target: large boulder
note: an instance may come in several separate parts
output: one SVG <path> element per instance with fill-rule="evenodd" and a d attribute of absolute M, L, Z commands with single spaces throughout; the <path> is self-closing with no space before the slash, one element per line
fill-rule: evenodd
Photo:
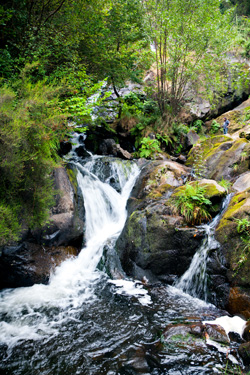
<path fill-rule="evenodd" d="M 203 234 L 203 230 L 186 227 L 183 217 L 177 216 L 173 216 L 170 208 L 166 203 L 168 199 L 176 188 L 182 185 L 190 177 L 190 169 L 168 159 L 167 161 L 156 161 L 149 163 L 144 167 L 128 202 L 128 211 L 129 215 L 124 228 L 117 242 L 116 246 L 123 268 L 127 274 L 140 279 L 145 275 L 148 279 L 165 281 L 170 284 L 178 277 L 182 275 L 188 267 L 194 254 L 199 247 Z"/>
<path fill-rule="evenodd" d="M 44 283 L 48 282 L 51 271 L 69 256 L 76 255 L 82 247 L 83 242 L 84 224 L 84 208 L 82 195 L 77 186 L 76 175 L 76 170 L 73 168 L 67 170 L 64 168 L 57 168 L 54 172 L 54 185 L 57 192 L 55 206 L 52 208 L 49 223 L 43 227 L 32 231 L 28 230 L 24 231 L 20 242 L 3 247 L 0 252 L 0 288 L 12 287 L 29 286 L 35 283 Z"/>
<path fill-rule="evenodd" d="M 231 289 L 231 290 L 228 302 L 228 310 L 235 314 L 241 314 L 248 318 L 249 318 L 250 296 L 250 276 L 249 272 L 250 266 L 250 259 L 248 243 L 244 242 L 244 241 L 238 227 L 239 220 L 249 220 L 250 204 L 250 190 L 248 189 L 243 192 L 234 195 L 227 209 L 221 219 L 216 231 L 216 239 L 221 243 L 221 255 L 226 258 L 227 278 L 232 288 L 238 287 L 235 289 Z M 248 306 L 247 308 L 243 306 Z"/>
<path fill-rule="evenodd" d="M 188 156 L 187 165 L 193 167 L 196 173 L 206 177 L 207 178 L 217 180 L 225 179 L 230 180 L 249 170 L 249 159 L 244 156 L 248 155 L 250 150 L 250 143 L 245 139 L 241 139 L 233 140 L 230 136 L 220 135 L 218 136 L 210 137 L 196 145 L 192 148 Z"/>
<path fill-rule="evenodd" d="M 56 196 L 56 204 L 52 209 L 48 224 L 46 224 L 43 228 L 34 230 L 31 233 L 34 239 L 30 241 L 40 244 L 48 246 L 73 245 L 79 247 L 81 247 L 83 241 L 84 223 L 84 209 L 83 202 L 80 191 L 78 189 L 76 179 L 76 169 L 74 168 L 66 170 L 64 167 L 55 169 L 54 174 L 54 184 L 55 188 L 58 193 Z"/>

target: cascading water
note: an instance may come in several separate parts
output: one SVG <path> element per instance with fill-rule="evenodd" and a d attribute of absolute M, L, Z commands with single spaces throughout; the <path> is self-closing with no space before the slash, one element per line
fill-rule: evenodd
<path fill-rule="evenodd" d="M 74 154 L 73 150 L 72 159 L 78 169 L 77 179 L 84 198 L 86 221 L 86 245 L 77 258 L 68 260 L 59 267 L 51 277 L 49 285 L 35 285 L 31 287 L 3 290 L 0 295 L 0 375 L 127 375 L 134 374 L 149 375 L 176 374 L 198 375 L 213 374 L 225 365 L 225 356 L 210 349 L 204 342 L 185 346 L 181 343 L 166 344 L 158 356 L 156 343 L 160 333 L 164 331 L 167 325 L 175 324 L 177 328 L 179 323 L 193 318 L 195 322 L 216 318 L 223 313 L 215 307 L 186 295 L 176 293 L 176 288 L 164 286 L 146 290 L 141 283 L 135 283 L 130 280 L 110 280 L 106 274 L 97 269 L 104 247 L 114 245 L 126 219 L 126 202 L 139 171 L 135 164 L 112 158 L 92 157 L 82 162 Z M 150 294 L 153 300 L 150 305 Z"/>
<path fill-rule="evenodd" d="M 220 219 L 228 205 L 233 194 L 229 194 L 225 199 L 220 213 L 212 220 L 210 224 L 205 225 L 201 226 L 205 232 L 205 238 L 200 249 L 196 252 L 188 269 L 176 283 L 175 286 L 183 291 L 188 294 L 195 297 L 201 298 L 207 301 L 207 275 L 206 271 L 207 267 L 207 260 L 209 252 L 210 251 L 219 247 L 219 243 L 215 240 L 214 236 L 214 232 L 217 225 Z"/>
<path fill-rule="evenodd" d="M 83 195 L 86 214 L 86 246 L 81 252 L 78 258 L 69 260 L 62 264 L 51 277 L 49 285 L 35 285 L 29 288 L 22 288 L 4 291 L 0 294 L 0 313 L 10 315 L 12 317 L 0 323 L 0 336 L 3 342 L 11 345 L 20 339 L 26 338 L 37 339 L 42 335 L 53 332 L 53 325 L 47 315 L 37 314 L 37 309 L 46 306 L 52 308 L 58 308 L 59 320 L 67 314 L 66 308 L 73 309 L 80 307 L 84 300 L 94 299 L 93 282 L 97 280 L 103 275 L 96 268 L 102 254 L 103 248 L 107 241 L 115 242 L 124 225 L 126 218 L 126 203 L 139 171 L 136 164 L 130 163 L 119 168 L 115 161 L 112 171 L 116 170 L 116 176 L 120 185 L 121 193 L 119 193 L 88 170 L 94 168 L 95 161 L 91 161 L 83 166 L 77 163 L 78 171 L 77 179 Z"/>

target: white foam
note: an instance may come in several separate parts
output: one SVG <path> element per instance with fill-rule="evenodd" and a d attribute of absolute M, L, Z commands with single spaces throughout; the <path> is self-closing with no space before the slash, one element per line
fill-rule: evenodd
<path fill-rule="evenodd" d="M 220 325 L 225 331 L 228 336 L 229 332 L 233 332 L 238 333 L 242 338 L 242 336 L 246 323 L 247 322 L 238 316 L 231 317 L 227 316 L 223 316 L 211 321 L 203 321 L 203 324 Z"/>
<path fill-rule="evenodd" d="M 117 294 L 123 294 L 137 297 L 139 302 L 143 305 L 148 305 L 152 303 L 151 297 L 149 295 L 147 291 L 143 288 L 143 284 L 140 282 L 136 282 L 129 280 L 120 279 L 118 280 L 109 280 L 109 283 L 111 283 L 115 285 L 118 289 L 116 291 Z"/>

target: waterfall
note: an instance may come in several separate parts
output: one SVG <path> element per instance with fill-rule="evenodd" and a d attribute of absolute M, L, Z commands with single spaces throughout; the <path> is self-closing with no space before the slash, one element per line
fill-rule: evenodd
<path fill-rule="evenodd" d="M 96 157 L 84 165 L 75 162 L 78 170 L 77 179 L 83 195 L 86 215 L 86 247 L 82 249 L 78 257 L 70 259 L 61 264 L 51 276 L 50 281 L 48 285 L 37 284 L 31 287 L 4 290 L 0 294 L 0 333 L 1 341 L 11 346 L 21 339 L 38 339 L 46 335 L 56 334 L 59 323 L 72 316 L 74 311 L 79 308 L 86 301 L 95 300 L 94 285 L 104 276 L 102 272 L 96 269 L 102 255 L 103 249 L 107 242 L 114 244 L 124 226 L 126 218 L 126 203 L 139 171 L 135 163 L 112 159 L 111 175 L 118 181 L 120 193 L 105 182 L 100 180 L 99 175 L 103 176 L 100 168 L 94 167 L 100 161 Z M 96 173 L 91 172 L 96 168 Z"/>
<path fill-rule="evenodd" d="M 210 224 L 200 226 L 205 230 L 205 237 L 201 246 L 194 256 L 189 267 L 179 280 L 175 283 L 175 287 L 182 290 L 186 293 L 192 295 L 190 296 L 201 298 L 207 301 L 207 260 L 209 251 L 217 248 L 221 245 L 215 240 L 214 235 L 215 229 L 218 224 L 221 217 L 225 211 L 231 199 L 232 195 L 233 194 L 229 194 L 223 202 L 222 208 L 219 214 L 212 220 Z"/>

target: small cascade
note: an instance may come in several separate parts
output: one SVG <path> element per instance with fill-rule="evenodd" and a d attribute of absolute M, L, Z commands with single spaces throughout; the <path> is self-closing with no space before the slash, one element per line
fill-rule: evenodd
<path fill-rule="evenodd" d="M 215 240 L 214 235 L 215 229 L 218 224 L 221 217 L 225 211 L 231 199 L 232 195 L 233 194 L 229 194 L 225 199 L 223 203 L 222 208 L 219 214 L 212 220 L 210 224 L 200 226 L 205 230 L 205 237 L 201 246 L 195 254 L 189 267 L 187 270 L 177 282 L 175 285 L 176 288 L 180 289 L 184 292 L 194 297 L 200 298 L 207 301 L 207 261 L 208 255 L 210 251 L 219 247 L 219 243 Z"/>
<path fill-rule="evenodd" d="M 78 162 L 74 163 L 78 170 L 77 180 L 83 195 L 86 215 L 86 246 L 82 250 L 77 258 L 70 259 L 61 264 L 51 276 L 50 283 L 46 285 L 37 284 L 31 287 L 5 290 L 0 293 L 0 341 L 12 346 L 24 338 L 37 339 L 51 334 L 55 334 L 58 323 L 65 320 L 72 312 L 80 308 L 84 302 L 95 300 L 95 285 L 104 277 L 103 273 L 96 269 L 102 255 L 103 249 L 107 242 L 114 245 L 117 238 L 123 228 L 126 218 L 126 203 L 139 171 L 137 164 L 129 162 L 122 167 L 113 165 L 112 171 L 120 185 L 120 193 L 98 178 L 98 167 L 97 174 L 91 173 L 98 158 L 95 159 L 82 165 Z M 115 159 L 112 163 L 116 164 Z M 116 175 L 115 170 L 119 171 Z"/>

